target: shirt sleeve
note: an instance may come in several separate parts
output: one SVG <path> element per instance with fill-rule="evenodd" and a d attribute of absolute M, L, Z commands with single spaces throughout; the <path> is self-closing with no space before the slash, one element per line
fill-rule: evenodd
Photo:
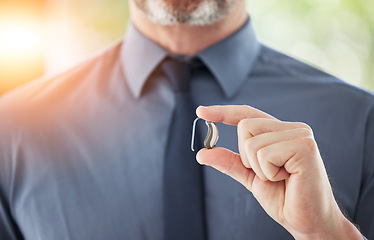
<path fill-rule="evenodd" d="M 374 239 L 374 103 L 367 119 L 365 142 L 364 151 L 365 151 L 363 169 L 363 175 L 361 187 L 360 192 L 360 197 L 356 209 L 356 213 L 354 218 L 354 222 L 358 225 L 362 233 L 366 238 L 370 239 Z"/>
<path fill-rule="evenodd" d="M 6 196 L 6 192 L 4 188 L 7 185 L 4 180 L 4 172 L 7 170 L 2 163 L 3 163 L 4 159 L 4 151 L 2 151 L 1 140 L 0 142 L 0 239 L 3 240 L 19 240 L 23 239 L 13 218 L 11 213 L 10 206 L 8 199 Z"/>
<path fill-rule="evenodd" d="M 4 195 L 0 187 L 0 234 L 1 240 L 19 240 L 23 239 L 21 235 L 17 229 L 18 229 L 10 214 L 10 212 L 6 202 L 4 198 Z"/>
<path fill-rule="evenodd" d="M 9 167 L 8 160 L 10 159 L 11 149 L 9 136 L 6 125 L 3 116 L 7 116 L 7 113 L 3 111 L 0 100 L 0 240 L 19 240 L 23 239 L 23 238 L 11 213 L 10 203 L 8 199 L 8 191 L 6 187 L 9 185 L 8 178 L 9 180 L 9 174 L 11 171 Z"/>

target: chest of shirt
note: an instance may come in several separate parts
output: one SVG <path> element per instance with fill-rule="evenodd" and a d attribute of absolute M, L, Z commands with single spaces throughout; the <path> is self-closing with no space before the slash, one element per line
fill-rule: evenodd
<path fill-rule="evenodd" d="M 116 239 L 162 239 L 162 214 L 161 210 L 162 170 L 168 127 L 173 107 L 172 94 L 168 89 L 166 83 L 161 83 L 148 97 L 136 100 L 130 97 L 120 105 L 101 106 L 101 111 L 87 111 L 91 114 L 82 113 L 80 118 L 55 120 L 52 128 L 44 127 L 49 132 L 31 133 L 35 142 L 26 142 L 19 147 L 22 153 L 17 160 L 18 173 L 22 176 L 13 187 L 12 208 L 19 226 L 27 239 L 64 239 L 68 238 L 91 239 L 101 239 L 105 238 Z M 219 87 L 208 81 L 200 81 L 191 87 L 201 89 L 194 91 L 194 100 L 203 105 L 220 104 L 244 104 L 258 107 L 276 116 L 288 115 L 290 120 L 306 121 L 313 126 L 323 156 L 338 199 L 348 211 L 353 211 L 357 194 L 354 174 L 358 173 L 359 166 L 355 166 L 350 159 L 355 155 L 359 155 L 358 151 L 341 152 L 340 148 L 346 149 L 351 142 L 339 140 L 337 134 L 339 126 L 334 125 L 335 119 L 320 119 L 324 112 L 318 105 L 314 105 L 306 111 L 301 110 L 308 101 L 296 103 L 291 95 L 287 98 L 276 96 L 274 92 L 261 90 L 262 84 L 248 84 L 236 97 L 229 99 L 225 98 Z M 266 215 L 251 194 L 235 181 L 210 168 L 205 168 L 205 178 L 208 230 L 210 239 L 242 239 L 250 233 L 256 235 L 260 239 L 291 239 L 288 233 Z M 236 127 L 232 126 L 218 125 L 220 132 L 220 139 L 218 145 L 237 151 Z M 352 182 L 347 186 L 342 187 L 344 170 L 349 168 Z M 54 226 L 49 229 L 45 228 L 46 223 Z M 257 95 L 262 91 L 262 97 Z M 69 128 L 64 128 L 67 123 Z M 204 132 L 205 128 L 198 131 Z"/>

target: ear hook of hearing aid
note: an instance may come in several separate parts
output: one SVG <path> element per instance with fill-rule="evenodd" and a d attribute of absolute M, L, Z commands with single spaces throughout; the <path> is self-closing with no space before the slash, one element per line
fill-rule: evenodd
<path fill-rule="evenodd" d="M 218 128 L 216 126 L 214 122 L 209 121 L 205 121 L 205 123 L 207 126 L 208 127 L 208 131 L 204 141 L 204 146 L 209 149 L 213 148 L 216 144 L 218 140 L 219 136 Z M 196 125 L 197 121 L 201 119 L 200 118 L 196 118 L 193 123 L 192 135 L 191 144 L 191 150 L 194 151 L 194 144 Z"/>

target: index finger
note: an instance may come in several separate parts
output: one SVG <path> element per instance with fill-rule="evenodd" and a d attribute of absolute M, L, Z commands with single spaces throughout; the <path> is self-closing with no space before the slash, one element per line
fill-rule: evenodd
<path fill-rule="evenodd" d="M 208 121 L 217 122 L 221 122 L 225 124 L 233 125 L 237 125 L 242 119 L 251 118 L 265 118 L 278 120 L 276 118 L 262 111 L 252 107 L 245 105 L 216 105 L 214 106 L 199 106 L 196 110 L 197 116 Z"/>

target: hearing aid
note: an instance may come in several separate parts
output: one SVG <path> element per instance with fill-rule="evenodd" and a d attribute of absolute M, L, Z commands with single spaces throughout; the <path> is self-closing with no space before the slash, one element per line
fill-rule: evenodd
<path fill-rule="evenodd" d="M 204 146 L 208 149 L 212 149 L 216 144 L 218 140 L 219 136 L 218 128 L 217 127 L 215 123 L 210 121 L 205 121 L 205 123 L 208 129 L 207 132 L 207 134 L 204 141 Z M 193 123 L 192 137 L 191 142 L 191 150 L 194 151 L 194 144 L 196 125 L 198 120 L 200 120 L 200 118 L 196 118 Z"/>

